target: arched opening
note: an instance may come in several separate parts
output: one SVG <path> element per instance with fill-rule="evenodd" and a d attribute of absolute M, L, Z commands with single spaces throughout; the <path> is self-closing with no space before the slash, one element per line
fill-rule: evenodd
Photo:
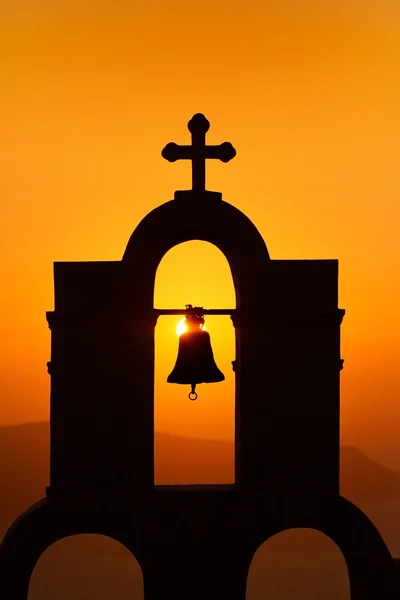
<path fill-rule="evenodd" d="M 210 384 L 202 384 L 197 387 L 198 399 L 192 403 L 188 398 L 190 386 L 166 383 L 166 379 L 176 363 L 179 339 L 175 329 L 182 316 L 159 316 L 155 332 L 155 484 L 168 485 L 234 483 L 235 381 L 232 362 L 235 358 L 235 332 L 230 316 L 206 316 L 206 328 L 210 335 L 215 361 L 225 376 L 225 382 Z M 184 308 L 187 303 L 208 308 L 236 308 L 235 292 L 230 267 L 222 252 L 208 242 L 192 241 L 175 246 L 163 258 L 157 271 L 155 286 L 154 303 L 155 308 Z"/>
<path fill-rule="evenodd" d="M 115 600 L 142 600 L 144 596 L 142 574 L 139 564 L 127 548 L 118 542 L 103 535 L 82 534 L 68 537 L 56 542 L 45 551 L 39 560 L 33 572 L 30 583 L 28 600 Z"/>
<path fill-rule="evenodd" d="M 253 558 L 248 575 L 246 600 L 321 600 L 350 600 L 350 590 L 347 566 L 344 557 L 335 543 L 327 536 L 313 529 L 307 529 L 302 528 L 288 530 L 274 536 L 269 539 L 259 547 Z"/>

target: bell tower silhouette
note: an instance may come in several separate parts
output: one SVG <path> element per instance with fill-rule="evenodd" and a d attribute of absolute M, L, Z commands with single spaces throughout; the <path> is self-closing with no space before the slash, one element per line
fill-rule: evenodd
<path fill-rule="evenodd" d="M 339 494 L 339 420 L 340 398 L 340 327 L 345 310 L 338 309 L 338 260 L 271 260 L 265 242 L 251 221 L 239 210 L 223 200 L 221 193 L 205 190 L 205 159 L 231 160 L 237 153 L 228 141 L 218 146 L 206 146 L 207 118 L 197 113 L 188 124 L 192 137 L 192 146 L 166 145 L 162 154 L 168 161 L 192 160 L 192 189 L 175 192 L 174 199 L 151 211 L 134 230 L 121 261 L 101 262 L 63 262 L 54 264 L 55 310 L 46 314 L 51 331 L 51 399 L 51 446 L 50 479 L 45 498 L 33 505 L 12 524 L 0 547 L 0 597 L 10 600 L 27 600 L 30 576 L 39 557 L 55 541 L 77 533 L 100 533 L 118 540 L 132 552 L 143 569 L 145 600 L 160 600 L 167 597 L 176 600 L 245 600 L 248 569 L 258 546 L 277 532 L 296 527 L 314 528 L 328 535 L 340 548 L 348 566 L 352 600 L 394 600 L 398 593 L 395 563 L 375 526 L 360 509 Z M 156 270 L 164 254 L 175 245 L 195 239 L 211 242 L 223 252 L 229 262 L 236 293 L 236 308 L 206 309 L 205 314 L 231 314 L 236 334 L 235 376 L 236 380 L 236 473 L 234 485 L 154 486 L 154 330 L 160 314 L 185 314 L 185 307 L 165 311 L 152 305 Z"/>

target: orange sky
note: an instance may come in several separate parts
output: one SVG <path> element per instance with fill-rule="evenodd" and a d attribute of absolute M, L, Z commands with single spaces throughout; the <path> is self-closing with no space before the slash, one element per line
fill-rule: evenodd
<path fill-rule="evenodd" d="M 71 0 L 67 1 L 1 0 L 0 30 L 2 89 L 0 97 L 1 143 L 0 302 L 0 424 L 49 419 L 49 382 L 46 370 L 50 338 L 44 312 L 53 308 L 52 261 L 118 260 L 133 229 L 147 212 L 173 196 L 173 191 L 190 186 L 190 165 L 164 162 L 159 153 L 167 142 L 189 143 L 186 121 L 196 112 L 204 112 L 211 123 L 209 143 L 231 140 L 238 154 L 230 164 L 208 164 L 207 188 L 222 191 L 224 199 L 245 211 L 261 232 L 273 258 L 340 258 L 340 306 L 347 310 L 343 324 L 342 441 L 360 446 L 382 460 L 400 467 L 400 335 L 400 265 L 399 222 L 400 178 L 400 4 L 395 0 L 211 0 L 202 2 L 157 0 Z M 208 320 L 216 358 L 227 377 L 227 383 L 200 389 L 202 404 L 186 401 L 186 389 L 161 383 L 174 365 L 177 346 L 174 318 L 161 318 L 157 331 L 157 424 L 160 429 L 205 437 L 228 437 L 232 434 L 233 382 L 230 366 L 233 352 L 233 332 L 227 318 Z M 235 302 L 226 261 L 214 247 L 196 242 L 173 249 L 164 259 L 157 278 L 156 306 L 180 306 L 188 302 L 210 306 L 230 306 Z M 188 262 L 198 264 L 200 276 L 187 278 Z"/>

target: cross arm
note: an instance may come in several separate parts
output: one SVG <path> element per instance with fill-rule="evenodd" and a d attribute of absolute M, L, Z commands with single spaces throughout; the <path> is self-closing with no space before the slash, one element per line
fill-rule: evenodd
<path fill-rule="evenodd" d="M 186 145 L 179 145 L 173 142 L 171 142 L 166 145 L 162 151 L 162 157 L 170 162 L 174 162 L 181 159 L 187 160 L 192 159 L 192 146 Z"/>
<path fill-rule="evenodd" d="M 170 162 L 174 162 L 178 160 L 188 160 L 193 159 L 193 146 L 187 145 L 179 145 L 173 142 L 167 144 L 162 151 L 162 157 Z M 228 162 L 236 156 L 236 151 L 232 144 L 228 142 L 221 143 L 223 144 L 205 146 L 205 153 L 204 158 L 211 159 L 218 159 L 224 163 Z"/>
<path fill-rule="evenodd" d="M 236 156 L 236 151 L 230 142 L 225 142 L 218 145 L 212 145 L 206 146 L 206 151 L 205 158 L 218 159 L 226 164 L 228 162 Z"/>

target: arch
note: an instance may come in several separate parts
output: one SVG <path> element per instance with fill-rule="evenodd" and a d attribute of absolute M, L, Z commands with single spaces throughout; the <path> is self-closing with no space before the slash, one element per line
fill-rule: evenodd
<path fill-rule="evenodd" d="M 321 521 L 319 529 L 333 540 L 342 552 L 348 566 L 352 600 L 377 599 L 393 599 L 396 595 L 397 580 L 394 561 L 384 541 L 376 527 L 363 511 L 344 497 L 327 499 L 324 504 Z"/>
<path fill-rule="evenodd" d="M 281 507 L 275 506 L 276 518 L 272 524 L 269 516 L 265 518 L 265 523 L 260 523 L 257 539 L 253 537 L 254 551 L 250 558 L 249 565 L 257 549 L 266 541 L 276 534 L 289 529 L 303 528 L 314 529 L 326 535 L 337 545 L 345 560 L 348 568 L 351 593 L 351 600 L 395 600 L 398 588 L 398 580 L 395 562 L 377 529 L 363 511 L 343 497 L 327 497 L 318 499 L 313 498 L 287 502 Z"/>
<path fill-rule="evenodd" d="M 94 600 L 101 596 L 104 600 L 114 598 L 121 600 L 141 600 L 143 596 L 143 576 L 138 562 L 127 548 L 122 544 L 114 539 L 102 534 L 74 534 L 57 541 L 47 548 L 40 558 L 33 571 L 30 581 L 28 600 L 40 600 L 45 597 L 45 590 L 53 597 L 61 600 L 80 597 L 80 593 L 85 589 L 85 598 Z"/>
<path fill-rule="evenodd" d="M 225 256 L 230 266 L 236 293 L 236 306 L 257 307 L 263 300 L 259 294 L 259 280 L 267 275 L 269 255 L 264 240 L 252 222 L 240 211 L 228 203 L 221 200 L 209 200 L 205 195 L 204 199 L 182 200 L 172 200 L 163 204 L 152 211 L 140 222 L 128 242 L 122 261 L 123 265 L 133 273 L 138 283 L 135 293 L 137 304 L 146 308 L 151 305 L 157 268 L 163 256 L 173 247 L 183 242 L 194 240 L 201 240 L 213 244 L 219 248 Z"/>
<path fill-rule="evenodd" d="M 225 380 L 217 384 L 198 386 L 199 401 L 195 403 L 186 401 L 190 386 L 172 385 L 167 383 L 167 377 L 176 362 L 179 340 L 176 331 L 176 324 L 182 319 L 182 315 L 159 317 L 155 331 L 154 423 L 155 429 L 155 485 L 178 484 L 234 483 L 235 399 L 235 378 L 231 363 L 235 358 L 235 329 L 229 315 L 206 316 L 206 329 L 210 332 L 215 361 L 225 376 Z M 209 242 L 191 241 L 175 246 L 164 255 L 157 269 L 154 296 L 154 306 L 166 308 L 182 307 L 188 302 L 206 307 L 235 307 L 235 294 L 230 267 L 223 253 Z"/>
<path fill-rule="evenodd" d="M 316 600 L 322 598 L 326 600 L 350 600 L 350 591 L 348 571 L 344 557 L 337 546 L 329 537 L 315 529 L 305 528 L 292 528 L 279 533 L 272 536 L 258 548 L 253 558 L 248 575 L 246 600 L 261 600 L 265 598 L 278 598 L 282 600 Z"/>
<path fill-rule="evenodd" d="M 167 308 L 174 308 L 184 305 L 185 301 L 208 307 L 212 306 L 235 307 L 235 291 L 230 266 L 223 252 L 212 243 L 199 240 L 191 240 L 174 246 L 165 253 L 157 267 L 155 282 L 154 299 L 155 306 L 161 306 Z M 196 294 L 195 298 L 192 294 Z"/>
<path fill-rule="evenodd" d="M 132 521 L 124 513 L 97 511 L 90 507 L 85 508 L 84 501 L 68 499 L 64 501 L 51 498 L 46 498 L 33 505 L 18 518 L 11 526 L 7 532 L 0 546 L 0 597 L 5 597 L 9 600 L 27 600 L 31 575 L 38 561 L 44 552 L 54 543 L 67 537 L 79 534 L 100 534 L 113 539 L 127 548 L 132 553 L 142 569 L 140 553 L 137 547 L 132 547 L 132 543 L 136 543 L 136 537 L 132 535 L 131 527 L 126 525 Z"/>

